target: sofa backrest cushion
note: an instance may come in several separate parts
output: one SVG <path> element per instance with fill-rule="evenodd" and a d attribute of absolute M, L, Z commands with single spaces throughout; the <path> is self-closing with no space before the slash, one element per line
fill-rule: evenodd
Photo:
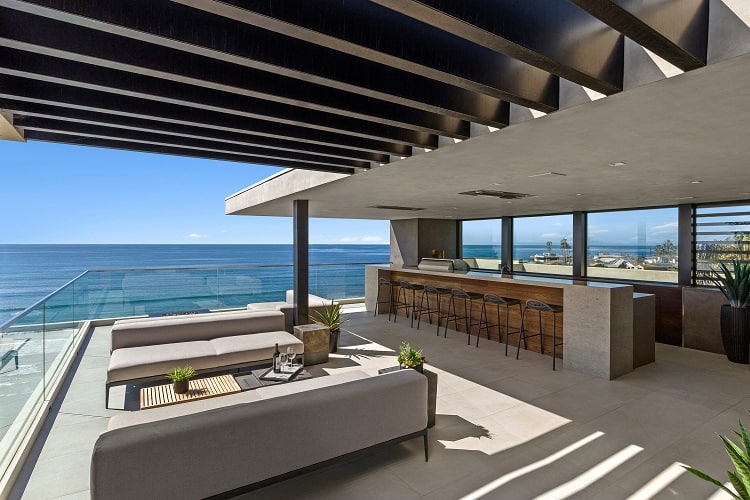
<path fill-rule="evenodd" d="M 200 340 L 207 340 L 227 336 L 284 330 L 284 314 L 278 311 L 242 311 L 233 311 L 169 317 L 120 320 L 116 321 L 112 328 L 111 350 L 122 348 Z"/>

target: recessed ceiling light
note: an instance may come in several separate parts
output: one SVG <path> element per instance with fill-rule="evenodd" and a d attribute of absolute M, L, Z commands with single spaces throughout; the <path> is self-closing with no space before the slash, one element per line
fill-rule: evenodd
<path fill-rule="evenodd" d="M 685 197 L 679 197 L 674 199 L 677 200 L 682 200 L 689 199 L 693 199 L 696 197 L 692 196 L 683 196 Z"/>
<path fill-rule="evenodd" d="M 700 184 L 703 182 L 699 180 L 694 180 L 689 183 L 694 184 Z"/>
<path fill-rule="evenodd" d="M 545 176 L 566 176 L 566 174 L 555 172 L 550 172 L 552 171 L 548 172 L 545 172 L 536 174 L 528 175 L 528 178 L 542 177 Z"/>
<path fill-rule="evenodd" d="M 495 186 L 499 186 L 503 184 L 504 183 L 498 182 L 494 182 L 490 183 L 490 185 Z"/>
<path fill-rule="evenodd" d="M 626 162 L 618 161 L 616 162 L 610 162 L 608 165 L 611 167 L 617 167 L 626 166 L 627 164 Z"/>
<path fill-rule="evenodd" d="M 576 196 L 583 196 L 583 193 L 576 193 Z"/>

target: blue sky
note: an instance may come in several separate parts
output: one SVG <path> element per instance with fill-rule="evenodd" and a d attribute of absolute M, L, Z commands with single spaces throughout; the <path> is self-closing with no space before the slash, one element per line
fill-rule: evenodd
<path fill-rule="evenodd" d="M 27 143 L 0 141 L 0 213 L 2 217 L 0 243 L 15 244 L 65 244 L 80 243 L 103 244 L 126 243 L 133 244 L 200 243 L 215 244 L 292 243 L 292 218 L 230 216 L 224 215 L 224 198 L 280 170 L 272 167 L 31 141 Z M 310 223 L 310 243 L 387 243 L 389 235 L 388 221 L 356 221 L 337 219 L 313 219 Z"/>

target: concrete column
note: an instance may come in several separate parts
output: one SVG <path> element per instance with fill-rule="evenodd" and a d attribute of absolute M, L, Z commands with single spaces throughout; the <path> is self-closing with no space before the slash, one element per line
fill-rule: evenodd
<path fill-rule="evenodd" d="M 432 250 L 443 250 L 445 258 L 458 258 L 458 241 L 457 224 L 456 220 L 432 219 L 404 219 L 391 221 L 390 243 L 391 261 L 394 265 L 416 266 L 421 258 L 432 256 Z"/>
<path fill-rule="evenodd" d="M 294 311 L 295 325 L 301 325 L 309 323 L 308 311 L 309 277 L 309 204 L 308 200 L 294 200 L 293 210 L 294 242 Z"/>

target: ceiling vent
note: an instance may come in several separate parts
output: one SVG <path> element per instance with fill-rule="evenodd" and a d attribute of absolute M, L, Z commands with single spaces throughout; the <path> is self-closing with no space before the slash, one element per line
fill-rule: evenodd
<path fill-rule="evenodd" d="M 481 189 L 479 190 L 474 190 L 465 192 L 457 193 L 462 195 L 477 196 L 485 196 L 499 198 L 509 200 L 513 200 L 536 196 L 529 194 L 519 193 L 503 191 L 487 190 Z"/>
<path fill-rule="evenodd" d="M 425 210 L 425 208 L 409 207 L 396 206 L 380 205 L 371 205 L 366 208 L 371 208 L 387 210 L 413 211 L 418 211 Z"/>

